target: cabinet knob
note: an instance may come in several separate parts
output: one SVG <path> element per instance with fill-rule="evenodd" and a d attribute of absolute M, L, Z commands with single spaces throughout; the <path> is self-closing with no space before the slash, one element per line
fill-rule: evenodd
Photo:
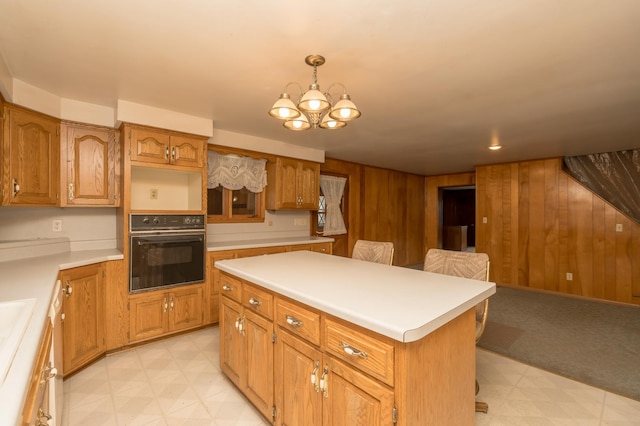
<path fill-rule="evenodd" d="M 287 324 L 288 324 L 294 328 L 296 328 L 303 325 L 303 322 L 294 317 L 290 315 L 286 315 L 286 320 Z"/>
<path fill-rule="evenodd" d="M 261 301 L 257 299 L 253 298 L 255 297 L 250 297 L 249 299 L 249 303 L 254 306 L 256 307 L 261 305 Z"/>
<path fill-rule="evenodd" d="M 223 285 L 222 288 L 225 291 L 232 291 L 233 289 L 234 288 L 228 285 Z"/>
<path fill-rule="evenodd" d="M 340 343 L 343 349 L 343 351 L 349 355 L 359 357 L 363 359 L 367 359 L 368 357 L 367 353 L 356 348 L 346 343 L 341 341 Z"/>
<path fill-rule="evenodd" d="M 13 197 L 16 197 L 19 191 L 20 191 L 20 187 L 16 179 L 14 179 L 12 180 L 13 188 Z"/>

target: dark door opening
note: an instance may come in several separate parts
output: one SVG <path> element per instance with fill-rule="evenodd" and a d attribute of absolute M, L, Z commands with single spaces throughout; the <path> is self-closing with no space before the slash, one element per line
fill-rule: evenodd
<path fill-rule="evenodd" d="M 475 251 L 475 207 L 476 203 L 475 196 L 476 194 L 475 187 L 469 186 L 462 187 L 453 187 L 441 188 L 441 204 L 442 208 L 441 212 L 442 240 L 443 249 L 463 251 Z"/>

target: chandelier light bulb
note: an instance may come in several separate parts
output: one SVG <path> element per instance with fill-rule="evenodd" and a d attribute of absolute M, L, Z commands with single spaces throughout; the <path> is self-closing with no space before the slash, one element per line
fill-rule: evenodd
<path fill-rule="evenodd" d="M 297 130 L 298 129 L 302 127 L 302 122 L 299 120 L 294 120 L 293 123 L 293 128 L 294 126 Z"/>

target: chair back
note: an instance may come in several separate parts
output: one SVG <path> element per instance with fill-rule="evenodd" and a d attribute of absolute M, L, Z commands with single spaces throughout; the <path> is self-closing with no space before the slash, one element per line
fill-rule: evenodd
<path fill-rule="evenodd" d="M 448 275 L 485 281 L 489 281 L 489 256 L 485 253 L 460 252 L 448 250 L 436 249 L 430 249 L 425 257 L 423 269 L 425 271 L 438 273 Z M 484 331 L 486 325 L 488 310 L 488 299 L 476 305 L 476 343 L 478 342 Z"/>
<path fill-rule="evenodd" d="M 391 265 L 393 261 L 394 247 L 393 242 L 382 242 L 362 240 L 356 240 L 352 254 L 352 258 L 377 263 Z"/>

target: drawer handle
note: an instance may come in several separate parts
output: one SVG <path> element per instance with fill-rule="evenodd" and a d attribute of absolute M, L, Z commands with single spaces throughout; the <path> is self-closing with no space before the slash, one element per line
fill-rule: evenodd
<path fill-rule="evenodd" d="M 361 351 L 354 347 L 346 343 L 341 341 L 340 343 L 345 353 L 349 354 L 347 355 L 355 356 L 359 357 L 363 359 L 367 359 L 368 357 L 367 353 L 363 351 Z"/>
<path fill-rule="evenodd" d="M 286 315 L 286 320 L 287 324 L 288 324 L 294 328 L 296 328 L 303 325 L 303 322 L 292 316 L 288 315 Z"/>
<path fill-rule="evenodd" d="M 256 306 L 256 307 L 261 305 L 261 301 L 257 299 L 253 298 L 255 297 L 250 297 L 249 299 L 249 303 L 254 306 Z"/>
<path fill-rule="evenodd" d="M 225 284 L 225 285 L 222 286 L 222 289 L 225 291 L 232 291 L 233 289 L 234 288 L 230 286 Z"/>

